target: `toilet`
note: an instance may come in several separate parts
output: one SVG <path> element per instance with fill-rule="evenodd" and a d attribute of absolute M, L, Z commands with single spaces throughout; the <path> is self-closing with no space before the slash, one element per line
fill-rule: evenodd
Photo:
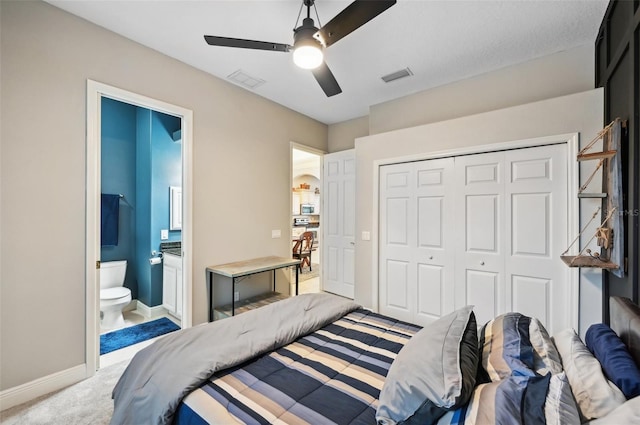
<path fill-rule="evenodd" d="M 126 260 L 121 261 L 103 262 L 100 265 L 100 295 L 101 327 L 105 329 L 111 329 L 125 326 L 122 311 L 124 307 L 128 305 L 132 298 L 130 289 L 123 286 L 126 272 L 127 264 Z"/>

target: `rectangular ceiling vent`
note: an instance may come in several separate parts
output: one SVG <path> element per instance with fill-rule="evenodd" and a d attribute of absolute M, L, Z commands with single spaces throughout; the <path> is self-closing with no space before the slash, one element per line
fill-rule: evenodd
<path fill-rule="evenodd" d="M 266 81 L 256 77 L 249 76 L 246 72 L 239 69 L 228 76 L 227 78 L 233 82 L 249 89 L 254 90 Z"/>
<path fill-rule="evenodd" d="M 382 80 L 386 83 L 413 75 L 412 71 L 407 67 L 407 68 L 391 73 L 381 77 Z"/>

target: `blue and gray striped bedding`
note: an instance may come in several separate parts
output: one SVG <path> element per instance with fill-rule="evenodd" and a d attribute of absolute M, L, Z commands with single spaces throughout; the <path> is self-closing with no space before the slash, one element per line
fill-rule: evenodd
<path fill-rule="evenodd" d="M 231 423 L 265 424 L 274 423 L 305 424 L 374 424 L 379 394 L 392 361 L 405 343 L 420 327 L 396 320 L 364 310 L 357 310 L 328 325 L 283 347 L 234 368 L 219 372 L 183 400 L 176 414 L 176 424 Z"/>
<path fill-rule="evenodd" d="M 525 316 L 519 313 L 506 313 L 488 322 L 481 331 L 479 345 L 482 363 L 478 369 L 478 385 L 475 389 L 468 404 L 457 410 L 448 413 L 440 419 L 439 425 L 488 424 L 560 424 L 565 425 L 580 424 L 579 414 L 572 395 L 568 380 L 562 368 L 560 356 L 554 344 L 539 320 Z"/>

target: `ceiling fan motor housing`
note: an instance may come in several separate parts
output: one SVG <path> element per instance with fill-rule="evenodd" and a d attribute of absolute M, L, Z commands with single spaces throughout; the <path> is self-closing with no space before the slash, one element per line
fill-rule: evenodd
<path fill-rule="evenodd" d="M 294 44 L 293 48 L 294 56 L 294 62 L 299 66 L 306 69 L 314 69 L 321 65 L 323 61 L 323 45 L 313 36 L 319 29 L 315 27 L 313 19 L 309 18 L 304 18 L 302 25 L 294 30 Z"/>
<path fill-rule="evenodd" d="M 319 46 L 321 49 L 322 47 L 321 43 L 313 36 L 317 32 L 319 28 L 315 27 L 313 19 L 309 18 L 304 18 L 302 25 L 294 30 L 294 48 L 298 46 L 300 42 L 307 45 L 314 45 Z"/>

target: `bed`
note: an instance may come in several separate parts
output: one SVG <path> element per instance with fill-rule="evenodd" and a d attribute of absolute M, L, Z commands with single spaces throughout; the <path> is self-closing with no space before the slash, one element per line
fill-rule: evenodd
<path fill-rule="evenodd" d="M 165 337 L 136 354 L 115 388 L 113 424 L 172 423 L 183 425 L 254 423 L 308 424 L 485 423 L 629 423 L 640 420 L 640 397 L 627 397 L 634 391 L 640 391 L 640 380 L 623 368 L 625 394 L 600 372 L 600 364 L 571 329 L 550 338 L 537 319 L 514 313 L 502 315 L 485 324 L 476 324 L 471 305 L 459 310 L 424 328 L 371 312 L 348 300 L 327 294 L 306 294 L 222 321 L 197 326 Z M 611 297 L 611 325 L 636 363 L 640 358 L 640 309 L 627 300 Z M 589 330 L 593 346 L 610 337 L 606 329 Z M 611 352 L 609 345 L 604 344 L 604 352 Z"/>

